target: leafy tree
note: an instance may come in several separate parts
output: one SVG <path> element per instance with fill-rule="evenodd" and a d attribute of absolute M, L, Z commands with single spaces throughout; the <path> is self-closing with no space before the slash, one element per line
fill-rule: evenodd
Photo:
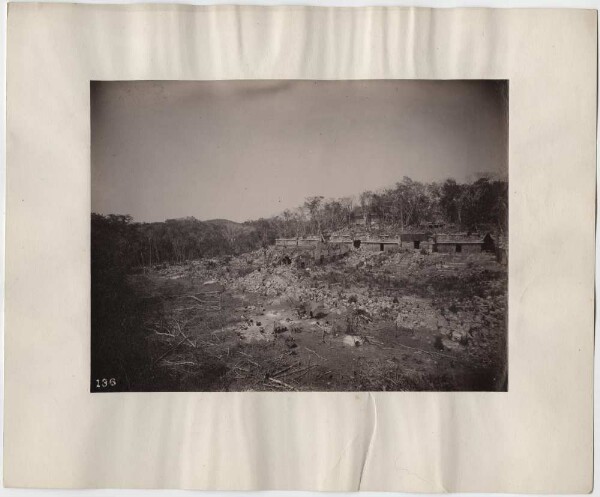
<path fill-rule="evenodd" d="M 321 232 L 320 211 L 321 205 L 323 201 L 324 197 L 320 196 L 314 196 L 312 197 L 307 197 L 304 203 L 304 207 L 308 210 L 313 226 L 317 232 Z"/>

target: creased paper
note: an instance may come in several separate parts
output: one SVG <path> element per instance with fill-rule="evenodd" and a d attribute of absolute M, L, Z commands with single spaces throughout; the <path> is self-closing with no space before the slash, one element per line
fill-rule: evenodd
<path fill-rule="evenodd" d="M 369 490 L 419 492 L 459 491 L 561 493 L 588 492 L 592 485 L 592 402 L 596 100 L 596 12 L 580 10 L 524 10 L 369 8 L 130 6 L 50 4 L 10 4 L 8 22 L 6 288 L 5 355 L 5 485 L 13 487 L 116 487 L 260 490 Z M 510 145 L 509 388 L 507 393 L 202 393 L 90 395 L 88 385 L 89 349 L 90 80 L 166 80 L 269 79 L 509 79 L 510 94 Z"/>

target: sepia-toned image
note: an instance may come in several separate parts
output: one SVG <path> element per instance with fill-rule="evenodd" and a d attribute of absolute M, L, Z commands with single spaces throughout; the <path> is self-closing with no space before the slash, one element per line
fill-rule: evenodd
<path fill-rule="evenodd" d="M 508 313 L 508 80 L 245 81 L 96 81 L 91 83 L 91 392 L 138 391 L 291 391 L 508 391 L 507 325 Z"/>

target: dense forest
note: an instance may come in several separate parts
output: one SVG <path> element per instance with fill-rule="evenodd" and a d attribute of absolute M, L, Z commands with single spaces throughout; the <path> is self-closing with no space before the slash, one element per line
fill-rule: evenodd
<path fill-rule="evenodd" d="M 238 254 L 273 244 L 276 237 L 292 237 L 351 229 L 357 217 L 366 216 L 377 220 L 377 229 L 389 231 L 419 230 L 423 222 L 442 221 L 459 229 L 474 229 L 484 226 L 499 232 L 506 232 L 508 211 L 508 185 L 506 181 L 483 177 L 471 183 L 459 183 L 451 178 L 442 183 L 421 183 L 406 177 L 394 187 L 375 192 L 367 191 L 354 198 L 326 199 L 320 196 L 308 197 L 302 206 L 270 218 L 240 223 L 224 220 L 201 221 L 191 217 L 151 223 L 137 223 L 129 215 L 108 215 L 92 214 L 92 270 L 111 267 L 126 270 L 131 268 L 166 263 L 178 263 L 188 260 L 227 254 Z"/>

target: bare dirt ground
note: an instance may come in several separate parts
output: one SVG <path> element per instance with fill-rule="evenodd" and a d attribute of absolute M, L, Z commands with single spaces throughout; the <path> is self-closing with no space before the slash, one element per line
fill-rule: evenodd
<path fill-rule="evenodd" d="M 236 257 L 197 261 L 182 265 L 156 268 L 129 278 L 142 305 L 144 326 L 152 359 L 147 378 L 148 389 L 176 391 L 502 391 L 507 389 L 506 333 L 507 325 L 507 271 L 490 254 L 428 254 L 413 250 L 390 252 L 354 251 L 336 262 L 304 268 L 282 262 L 281 253 L 273 248 Z"/>

